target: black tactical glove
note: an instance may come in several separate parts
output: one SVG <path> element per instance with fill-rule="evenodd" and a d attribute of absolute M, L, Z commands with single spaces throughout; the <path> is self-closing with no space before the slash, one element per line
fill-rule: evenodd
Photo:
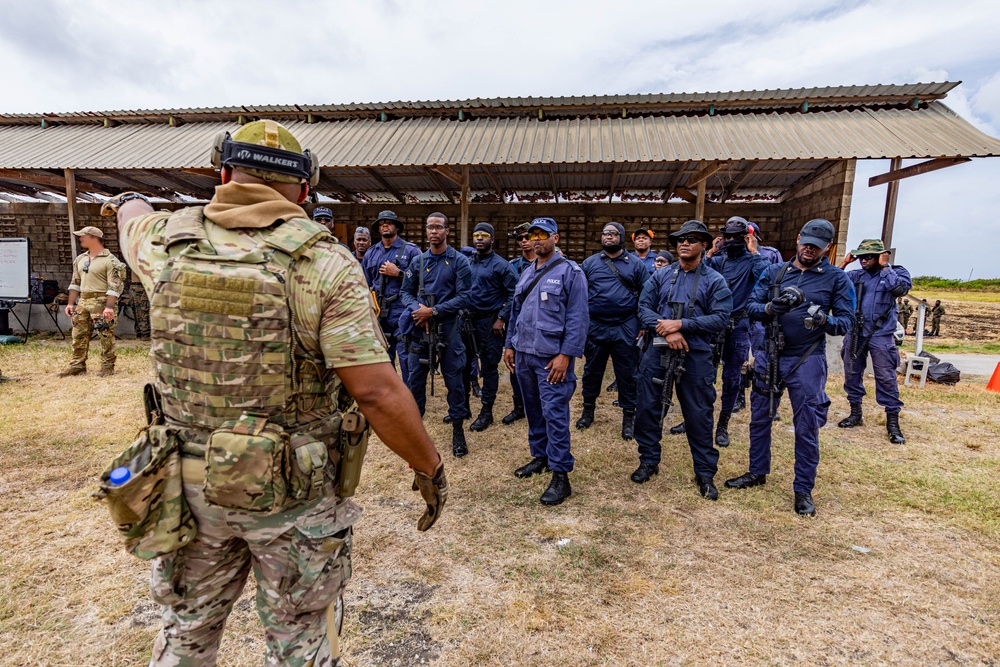
<path fill-rule="evenodd" d="M 820 328 L 824 327 L 828 321 L 828 315 L 818 304 L 811 304 L 807 311 L 807 315 L 804 319 L 804 324 L 807 329 Z"/>
<path fill-rule="evenodd" d="M 418 522 L 417 529 L 422 532 L 430 529 L 438 519 L 447 499 L 448 491 L 448 485 L 442 461 L 436 469 L 432 478 L 421 472 L 416 470 L 412 488 L 415 491 L 419 491 L 427 505 L 427 509 Z"/>
<path fill-rule="evenodd" d="M 765 311 L 768 315 L 777 316 L 783 315 L 791 310 L 791 306 L 787 299 L 783 299 L 782 297 L 779 297 L 767 303 L 765 307 Z"/>
<path fill-rule="evenodd" d="M 104 217 L 111 217 L 117 215 L 118 210 L 123 203 L 135 199 L 140 199 L 150 204 L 149 199 L 139 193 L 132 191 L 126 191 L 112 198 L 103 204 L 100 210 L 100 215 Z"/>

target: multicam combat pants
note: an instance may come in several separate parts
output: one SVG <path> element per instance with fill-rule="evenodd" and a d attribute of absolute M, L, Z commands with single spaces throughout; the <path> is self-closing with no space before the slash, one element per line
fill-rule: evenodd
<path fill-rule="evenodd" d="M 102 294 L 98 296 L 81 296 L 75 307 L 75 312 L 72 318 L 72 356 L 69 367 L 85 369 L 90 341 L 94 331 L 93 320 L 101 318 L 103 311 L 106 306 L 106 296 Z M 117 308 L 113 308 L 115 315 L 108 323 L 108 328 L 98 331 L 102 350 L 101 359 L 103 369 L 114 369 L 116 360 L 114 329 L 117 323 Z"/>
<path fill-rule="evenodd" d="M 349 502 L 338 508 L 338 498 L 331 496 L 269 516 L 208 506 L 203 498 L 203 485 L 187 483 L 189 466 L 185 465 L 185 496 L 198 524 L 196 540 L 178 551 L 152 561 L 151 598 L 163 606 L 163 627 L 154 642 L 150 667 L 190 667 L 214 665 L 226 619 L 242 592 L 252 566 L 257 584 L 256 605 L 265 630 L 266 665 L 288 667 L 337 667 L 339 663 L 339 638 L 332 649 L 328 637 L 339 637 L 343 616 L 342 593 L 351 575 L 351 525 L 361 511 Z"/>

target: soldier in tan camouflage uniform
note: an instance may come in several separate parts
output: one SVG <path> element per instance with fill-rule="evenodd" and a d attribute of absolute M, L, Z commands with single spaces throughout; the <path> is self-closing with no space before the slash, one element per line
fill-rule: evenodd
<path fill-rule="evenodd" d="M 80 238 L 80 244 L 87 250 L 74 259 L 72 280 L 69 289 L 69 297 L 65 312 L 72 320 L 72 357 L 69 367 L 57 374 L 61 377 L 85 373 L 89 344 L 96 327 L 102 350 L 100 376 L 113 375 L 116 359 L 114 330 L 117 323 L 117 302 L 124 289 L 125 265 L 105 248 L 103 242 L 103 231 L 95 227 L 89 226 L 73 233 Z"/>
<path fill-rule="evenodd" d="M 154 213 L 142 196 L 129 192 L 110 202 L 108 214 L 117 211 L 122 246 L 130 265 L 150 296 L 153 360 L 167 424 L 179 428 L 184 495 L 198 525 L 192 542 L 152 562 L 151 597 L 163 605 L 163 628 L 154 642 L 151 665 L 214 665 L 225 622 L 252 569 L 257 583 L 257 608 L 265 629 L 266 664 L 295 667 L 340 665 L 339 636 L 343 614 L 342 593 L 351 575 L 352 526 L 361 511 L 331 483 L 330 469 L 336 469 L 338 430 L 330 438 L 327 423 L 340 424 L 340 412 L 354 401 L 382 441 L 415 469 L 414 487 L 428 504 L 417 530 L 430 529 L 442 510 L 448 492 L 441 459 L 423 426 L 414 400 L 390 364 L 362 271 L 350 252 L 300 208 L 316 175 L 314 159 L 283 126 L 269 120 L 247 123 L 232 136 L 219 136 L 212 160 L 222 167 L 222 184 L 206 207 Z M 216 449 L 215 439 L 226 419 L 280 425 L 287 433 L 312 434 L 327 445 L 329 467 L 321 468 L 318 498 L 307 501 L 288 500 L 268 512 L 245 511 L 219 502 L 210 476 L 227 460 L 249 454 Z M 266 480 L 246 467 L 234 466 L 236 473 L 228 482 L 249 488 Z M 298 460 L 294 435 L 289 458 Z"/>
<path fill-rule="evenodd" d="M 151 334 L 150 325 L 150 320 L 149 301 L 142 283 L 138 279 L 133 276 L 133 280 L 129 283 L 129 297 L 135 320 L 134 324 L 135 332 L 136 339 L 149 339 Z"/>

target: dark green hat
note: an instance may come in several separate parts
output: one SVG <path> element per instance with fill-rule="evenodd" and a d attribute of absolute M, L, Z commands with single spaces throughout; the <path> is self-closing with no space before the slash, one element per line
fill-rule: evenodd
<path fill-rule="evenodd" d="M 879 239 L 864 239 L 857 248 L 850 253 L 855 257 L 870 255 L 880 255 L 885 252 L 884 243 Z"/>

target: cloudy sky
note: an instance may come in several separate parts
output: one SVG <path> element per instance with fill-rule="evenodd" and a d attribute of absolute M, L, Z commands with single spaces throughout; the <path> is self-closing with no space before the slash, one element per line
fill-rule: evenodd
<path fill-rule="evenodd" d="M 912 0 L 836 1 L 719 0 L 697 3 L 669 0 L 594 2 L 589 0 L 477 2 L 362 0 L 350 2 L 175 0 L 167 2 L 80 0 L 0 0 L 0 63 L 3 67 L 0 112 L 28 112 L 210 106 L 277 103 L 320 103 L 509 96 L 711 91 L 810 86 L 962 80 L 945 102 L 981 130 L 1000 137 L 1000 2 Z M 901 184 L 895 236 L 898 260 L 918 275 L 1000 277 L 1000 158 L 981 160 L 906 180 Z M 848 242 L 879 235 L 886 187 L 867 188 L 867 178 L 888 168 L 887 160 L 859 162 Z"/>

